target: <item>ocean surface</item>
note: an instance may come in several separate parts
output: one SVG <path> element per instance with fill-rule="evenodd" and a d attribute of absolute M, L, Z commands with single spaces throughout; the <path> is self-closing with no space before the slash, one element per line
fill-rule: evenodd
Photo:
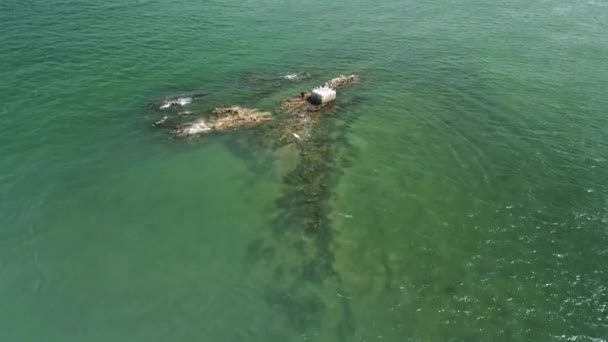
<path fill-rule="evenodd" d="M 557 341 L 608 341 L 608 4 L 605 0 L 309 1 L 3 0 L 0 12 L 0 341 L 129 341 L 287 342 L 292 341 Z M 290 130 L 282 124 L 185 140 L 171 139 L 168 131 L 151 127 L 163 115 L 150 105 L 179 94 L 205 93 L 188 108 L 206 113 L 218 106 L 238 105 L 264 109 L 281 119 L 280 101 L 339 74 L 360 74 L 360 84 L 339 91 L 337 102 L 308 133 L 304 146 L 295 140 L 280 145 L 273 132 Z M 312 78 L 301 81 L 281 80 L 282 75 L 308 71 Z"/>

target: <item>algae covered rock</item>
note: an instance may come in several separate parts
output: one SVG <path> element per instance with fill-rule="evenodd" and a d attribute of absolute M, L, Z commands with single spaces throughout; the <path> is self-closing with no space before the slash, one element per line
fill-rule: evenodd
<path fill-rule="evenodd" d="M 324 87 L 330 88 L 336 90 L 341 88 L 347 86 L 351 85 L 359 81 L 359 76 L 353 74 L 347 76 L 341 75 L 326 82 L 323 86 Z"/>
<path fill-rule="evenodd" d="M 271 114 L 257 109 L 253 109 L 236 106 L 217 108 L 213 111 L 213 115 L 207 118 L 202 118 L 178 126 L 173 132 L 176 137 L 183 138 L 214 132 L 222 132 L 238 128 L 247 128 L 257 126 L 266 123 L 272 119 Z"/>
<path fill-rule="evenodd" d="M 310 99 L 311 93 L 307 91 L 303 91 L 297 96 L 284 100 L 281 104 L 281 109 L 286 110 L 291 110 L 305 106 L 309 104 L 310 104 Z"/>

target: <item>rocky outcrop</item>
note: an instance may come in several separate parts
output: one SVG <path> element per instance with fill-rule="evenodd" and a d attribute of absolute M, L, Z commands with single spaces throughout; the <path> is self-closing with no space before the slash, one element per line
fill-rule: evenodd
<path fill-rule="evenodd" d="M 281 109 L 285 115 L 278 115 L 276 124 L 272 125 L 268 131 L 274 138 L 273 140 L 283 143 L 296 140 L 301 141 L 306 140 L 325 112 L 335 101 L 335 91 L 358 82 L 359 78 L 357 75 L 342 75 L 327 81 L 314 90 L 322 89 L 326 93 L 331 93 L 332 96 L 315 100 L 312 91 L 303 91 L 298 95 L 285 100 L 281 104 Z M 164 116 L 159 120 L 153 123 L 153 126 L 161 128 L 173 128 L 171 132 L 175 137 L 184 138 L 215 132 L 223 132 L 235 129 L 259 126 L 273 119 L 271 113 L 244 107 L 234 106 L 228 107 L 216 108 L 211 115 L 205 115 L 187 122 L 188 117 L 197 113 L 187 110 L 177 111 L 173 109 L 172 114 Z M 170 109 L 187 106 L 195 99 L 205 95 L 203 94 L 193 94 L 188 96 L 184 95 L 167 99 L 157 104 L 156 109 Z M 285 75 L 285 79 L 297 79 L 309 77 L 309 73 L 300 73 L 291 75 Z"/>
<path fill-rule="evenodd" d="M 213 115 L 207 118 L 201 118 L 191 122 L 180 125 L 173 131 L 175 137 L 184 138 L 212 132 L 222 132 L 232 130 L 238 128 L 247 128 L 257 126 L 265 123 L 271 120 L 272 118 L 270 113 L 261 111 L 256 109 L 245 108 L 237 106 L 231 107 L 217 108 L 213 111 Z"/>
<path fill-rule="evenodd" d="M 297 96 L 284 100 L 281 104 L 281 109 L 286 110 L 291 110 L 305 106 L 310 104 L 310 100 L 311 92 L 307 91 L 303 91 Z"/>
<path fill-rule="evenodd" d="M 353 84 L 359 81 L 359 76 L 352 74 L 354 75 L 349 75 L 347 76 L 341 75 L 326 82 L 323 86 L 326 87 L 336 90 Z"/>

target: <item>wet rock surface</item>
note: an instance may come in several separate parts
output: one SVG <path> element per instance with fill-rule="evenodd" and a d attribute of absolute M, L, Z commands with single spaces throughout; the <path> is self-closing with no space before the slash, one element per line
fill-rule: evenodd
<path fill-rule="evenodd" d="M 303 91 L 298 95 L 288 99 L 284 100 L 281 104 L 281 109 L 286 110 L 292 110 L 300 108 L 311 104 L 310 102 L 311 92 L 307 91 Z"/>
<path fill-rule="evenodd" d="M 201 118 L 194 121 L 179 125 L 172 133 L 175 137 L 184 138 L 212 132 L 222 132 L 239 128 L 248 128 L 260 125 L 271 120 L 273 116 L 268 112 L 264 112 L 257 109 L 253 109 L 236 106 L 231 107 L 216 108 L 211 116 L 207 118 Z"/>
<path fill-rule="evenodd" d="M 336 90 L 353 84 L 359 81 L 359 76 L 357 75 L 352 74 L 347 76 L 341 75 L 326 82 L 323 86 L 326 87 Z"/>

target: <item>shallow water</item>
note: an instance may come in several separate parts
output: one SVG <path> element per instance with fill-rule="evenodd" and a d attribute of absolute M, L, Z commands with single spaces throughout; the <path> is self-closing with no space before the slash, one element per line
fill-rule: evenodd
<path fill-rule="evenodd" d="M 426 1 L 278 2 L 264 1 L 106 1 L 102 3 L 68 0 L 18 2 L 11 0 L 0 3 L 0 146 L 0 340 L 5 341 L 504 341 L 605 341 L 608 336 L 608 206 L 607 101 L 608 6 L 604 1 Z M 177 142 L 149 125 L 163 116 L 148 106 L 172 95 L 206 93 L 191 106 L 199 110 L 235 104 L 277 111 L 280 100 L 341 73 L 359 73 L 363 82 L 338 94 L 338 103 L 311 133 L 305 155 L 294 145 L 274 147 L 263 129 Z M 278 77 L 307 70 L 310 79 L 294 83 Z"/>

